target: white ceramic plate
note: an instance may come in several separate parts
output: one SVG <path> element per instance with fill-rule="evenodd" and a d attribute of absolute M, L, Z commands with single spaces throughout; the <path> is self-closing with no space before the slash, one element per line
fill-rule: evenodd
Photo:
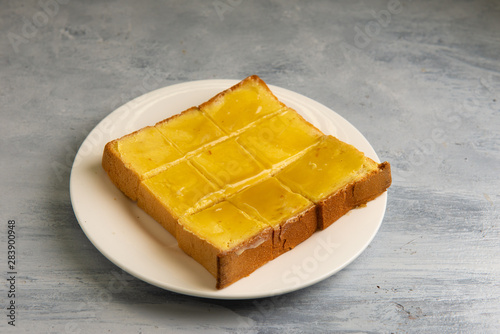
<path fill-rule="evenodd" d="M 353 210 L 324 231 L 318 232 L 291 251 L 268 263 L 247 277 L 222 290 L 215 290 L 215 280 L 204 268 L 178 248 L 176 241 L 171 235 L 119 191 L 110 181 L 100 165 L 104 145 L 109 141 L 178 113 L 192 106 L 200 104 L 219 92 L 235 84 L 238 80 L 206 80 L 183 83 L 163 88 L 146 94 L 120 107 L 100 122 L 90 133 L 79 149 L 72 168 L 70 182 L 70 195 L 76 217 L 81 227 L 89 239 L 102 254 L 125 271 L 146 282 L 171 291 L 194 296 L 219 299 L 242 299 L 266 297 L 282 294 L 312 285 L 336 273 L 357 258 L 373 239 L 381 224 L 385 212 L 387 197 L 386 192 L 363 208 Z M 269 86 L 282 102 L 296 110 L 325 133 L 334 135 L 358 148 L 375 161 L 379 161 L 375 151 L 361 133 L 339 115 L 323 105 L 297 93 L 279 87 Z"/>

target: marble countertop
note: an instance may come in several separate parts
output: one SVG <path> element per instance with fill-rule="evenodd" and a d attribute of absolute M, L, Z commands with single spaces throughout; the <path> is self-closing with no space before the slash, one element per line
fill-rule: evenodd
<path fill-rule="evenodd" d="M 494 1 L 250 1 L 243 0 L 142 2 L 132 1 L 107 1 L 35 0 L 31 1 L 3 1 L 0 15 L 0 104 L 1 116 L 0 173 L 2 230 L 0 241 L 1 274 L 4 280 L 0 299 L 3 309 L 0 325 L 1 333 L 274 333 L 496 333 L 500 332 L 500 178 L 500 5 Z M 380 230 L 366 250 L 345 269 L 315 285 L 274 298 L 242 300 L 219 300 L 191 297 L 157 288 L 121 270 L 98 251 L 84 234 L 75 217 L 68 189 L 74 155 L 91 130 L 117 107 L 149 91 L 174 84 L 203 79 L 241 79 L 252 74 L 260 75 L 266 82 L 306 95 L 337 112 L 363 133 L 382 159 L 391 162 L 393 173 L 386 214 Z M 15 267 L 8 268 L 15 256 Z"/>

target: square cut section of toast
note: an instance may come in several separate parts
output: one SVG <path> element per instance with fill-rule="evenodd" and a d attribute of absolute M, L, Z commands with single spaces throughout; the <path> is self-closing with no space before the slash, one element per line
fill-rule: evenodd
<path fill-rule="evenodd" d="M 315 143 L 323 134 L 316 128 L 306 121 L 293 109 L 287 108 L 285 111 L 263 120 L 239 135 L 238 140 L 242 145 L 267 167 L 270 168 L 279 164 L 290 158 L 297 156 L 302 151 Z"/>
<path fill-rule="evenodd" d="M 157 123 L 155 127 L 179 149 L 182 153 L 186 154 L 222 137 L 226 134 L 217 126 L 204 114 L 196 107 L 192 107 L 179 114 Z"/>
<path fill-rule="evenodd" d="M 209 205 L 216 201 L 217 196 L 213 195 L 221 188 L 209 180 L 186 159 L 141 182 L 139 187 L 137 203 L 143 210 L 147 212 L 166 229 L 174 236 L 176 235 L 176 227 L 179 218 L 187 213 L 194 211 L 199 206 L 203 207 Z"/>
<path fill-rule="evenodd" d="M 275 113 L 286 106 L 277 99 L 264 82 L 257 76 L 251 76 L 227 90 L 218 94 L 198 107 L 213 120 L 220 127 L 229 134 L 233 133 L 252 124 L 261 118 Z"/>
<path fill-rule="evenodd" d="M 332 136 L 324 136 L 318 144 L 312 147 L 301 157 L 287 166 L 276 175 L 278 179 L 293 190 L 303 195 L 315 203 L 318 209 L 318 228 L 321 230 L 326 228 L 350 210 L 375 198 L 388 188 L 391 182 L 390 167 L 388 163 L 379 164 L 367 157 L 353 146 L 343 142 Z"/>
<path fill-rule="evenodd" d="M 258 179 L 265 177 L 266 172 L 262 165 L 246 150 L 233 138 L 231 138 L 206 149 L 198 154 L 192 157 L 192 163 L 210 179 L 221 187 L 226 188 L 228 193 L 233 193 L 245 187 Z"/>
<path fill-rule="evenodd" d="M 220 93 L 204 103 L 106 144 L 103 154 L 102 165 L 114 184 L 177 239 L 180 248 L 207 269 L 216 279 L 216 288 L 221 289 L 248 275 L 266 263 L 297 246 L 318 230 L 325 229 L 348 211 L 375 198 L 384 192 L 391 184 L 390 164 L 386 162 L 377 163 L 352 146 L 322 132 L 304 119 L 299 113 L 280 102 L 265 83 L 258 76 L 251 76 Z"/>

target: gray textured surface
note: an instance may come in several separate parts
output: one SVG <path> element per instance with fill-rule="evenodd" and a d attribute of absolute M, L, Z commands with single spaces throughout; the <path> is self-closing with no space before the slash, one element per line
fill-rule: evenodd
<path fill-rule="evenodd" d="M 339 1 L 177 1 L 161 2 L 44 0 L 40 1 L 2 1 L 0 15 L 1 204 L 0 276 L 7 276 L 7 220 L 16 219 L 18 260 L 16 328 L 7 325 L 6 309 L 0 318 L 0 332 L 65 333 L 188 333 L 202 330 L 215 333 L 328 332 L 395 333 L 500 333 L 500 229 L 499 225 L 500 105 L 500 4 L 495 1 Z M 370 247 L 346 269 L 317 285 L 276 298 L 242 301 L 218 301 L 193 298 L 164 291 L 135 279 L 110 263 L 87 240 L 73 215 L 68 189 L 70 167 L 75 153 L 90 130 L 116 107 L 149 90 L 191 80 L 218 78 L 240 79 L 251 74 L 259 74 L 266 82 L 304 94 L 332 108 L 352 123 L 367 137 L 382 159 L 392 162 L 394 180 L 383 225 Z M 7 284 L 2 284 L 0 304 L 7 307 Z"/>

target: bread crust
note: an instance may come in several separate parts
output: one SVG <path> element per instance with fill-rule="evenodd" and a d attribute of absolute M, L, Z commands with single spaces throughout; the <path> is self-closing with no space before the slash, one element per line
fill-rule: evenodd
<path fill-rule="evenodd" d="M 219 253 L 217 257 L 217 264 L 218 274 L 216 277 L 216 288 L 220 290 L 249 275 L 262 266 L 273 259 L 272 232 L 272 228 L 267 228 L 258 235 L 241 245 L 227 252 Z"/>
<path fill-rule="evenodd" d="M 137 192 L 140 182 L 140 176 L 126 165 L 122 160 L 116 147 L 119 139 L 107 143 L 104 148 L 102 162 L 102 166 L 115 186 L 123 192 L 128 197 L 133 201 L 137 201 Z"/>
<path fill-rule="evenodd" d="M 317 212 L 315 204 L 311 206 L 293 217 L 290 218 L 273 230 L 273 258 L 275 258 L 294 248 L 301 243 L 309 238 L 317 229 Z"/>

